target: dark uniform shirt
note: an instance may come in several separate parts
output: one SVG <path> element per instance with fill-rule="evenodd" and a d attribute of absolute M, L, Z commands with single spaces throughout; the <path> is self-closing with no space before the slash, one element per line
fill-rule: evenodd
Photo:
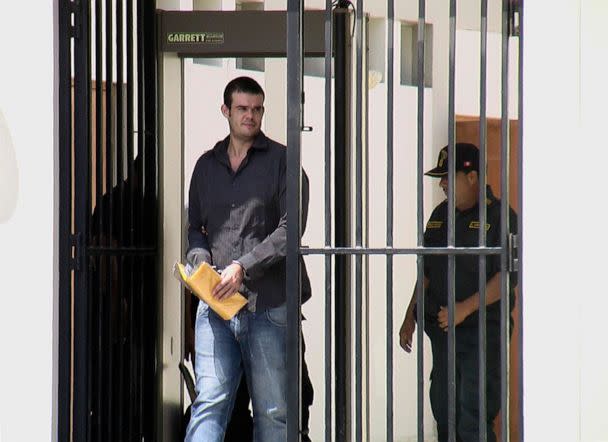
<path fill-rule="evenodd" d="M 448 302 L 448 257 L 439 255 L 427 255 L 424 259 L 425 276 L 429 279 L 429 284 L 425 294 L 425 320 L 435 324 L 440 306 L 447 306 Z M 456 255 L 455 262 L 455 296 L 456 302 L 462 301 L 479 291 L 479 255 Z M 455 210 L 455 246 L 460 247 L 477 247 L 479 243 L 479 208 L 477 204 L 473 208 L 463 211 Z M 424 241 L 426 247 L 446 247 L 447 241 L 448 204 L 446 200 L 435 208 L 428 222 L 425 230 Z M 500 229 L 501 201 L 494 197 L 488 185 L 487 190 L 487 210 L 486 221 L 487 247 L 500 247 Z M 501 270 L 501 262 L 500 255 L 488 255 L 486 259 L 486 282 Z M 488 324 L 500 324 L 500 301 L 487 306 L 487 318 Z M 467 327 L 478 326 L 478 311 L 466 318 L 459 326 Z M 510 208 L 510 231 L 515 234 L 517 226 L 517 220 L 515 212 Z M 510 308 L 513 309 L 515 278 L 511 277 Z"/>
<path fill-rule="evenodd" d="M 199 159 L 194 169 L 189 192 L 188 229 L 189 249 L 200 248 L 207 252 L 206 261 L 220 269 L 227 267 L 234 260 L 238 260 L 247 272 L 242 293 L 250 299 L 250 310 L 276 307 L 285 302 L 286 271 L 285 266 L 287 223 L 286 204 L 286 147 L 259 133 L 236 173 L 232 170 L 227 152 L 229 137 L 217 143 L 213 149 L 204 153 Z M 302 232 L 305 227 L 308 202 L 308 181 L 304 175 L 302 186 Z M 305 268 L 302 264 L 302 297 L 305 302 L 310 296 L 310 285 Z"/>

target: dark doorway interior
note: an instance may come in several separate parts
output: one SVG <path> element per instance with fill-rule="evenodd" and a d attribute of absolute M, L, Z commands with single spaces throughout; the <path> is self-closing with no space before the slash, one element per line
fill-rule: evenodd
<path fill-rule="evenodd" d="M 135 0 L 107 1 L 96 0 L 89 2 L 60 1 L 58 25 L 60 85 L 60 209 L 59 406 L 59 440 L 90 441 L 157 440 L 156 428 L 158 351 L 157 346 L 158 301 L 157 268 L 158 166 L 156 116 L 156 63 L 154 2 Z"/>

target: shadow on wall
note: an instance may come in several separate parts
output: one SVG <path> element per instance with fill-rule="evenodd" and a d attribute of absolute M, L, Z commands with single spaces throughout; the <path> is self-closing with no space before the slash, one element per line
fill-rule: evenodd
<path fill-rule="evenodd" d="M 5 223 L 11 218 L 15 210 L 18 197 L 18 170 L 16 157 L 9 129 L 3 114 L 0 109 L 0 223 Z"/>

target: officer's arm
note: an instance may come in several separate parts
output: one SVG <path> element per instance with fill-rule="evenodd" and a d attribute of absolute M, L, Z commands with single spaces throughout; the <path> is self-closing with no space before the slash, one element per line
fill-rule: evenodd
<path fill-rule="evenodd" d="M 490 305 L 500 300 L 501 292 L 500 285 L 501 273 L 498 272 L 486 282 L 486 305 Z M 471 296 L 460 302 L 467 316 L 471 315 L 479 309 L 480 305 L 480 300 L 479 291 Z"/>
<path fill-rule="evenodd" d="M 411 300 L 407 309 L 405 317 L 402 324 L 399 332 L 400 344 L 403 349 L 410 354 L 412 348 L 413 335 L 416 325 L 414 314 L 414 310 L 416 305 L 416 295 L 417 291 L 415 286 Z M 428 279 L 425 275 L 423 284 L 425 289 L 428 287 Z"/>
<path fill-rule="evenodd" d="M 413 318 L 414 309 L 416 305 L 417 299 L 417 285 L 415 285 L 414 288 L 410 302 L 406 311 L 406 314 L 404 320 L 408 318 L 408 317 L 412 317 Z M 428 288 L 429 282 L 428 278 L 425 275 L 424 280 L 424 289 Z"/>
<path fill-rule="evenodd" d="M 469 316 L 479 309 L 479 294 L 478 292 L 464 300 L 456 303 L 455 315 L 454 320 L 456 326 L 460 324 Z M 497 302 L 500 298 L 500 273 L 496 273 L 486 284 L 486 306 Z M 441 306 L 437 315 L 437 322 L 440 328 L 447 332 L 448 329 L 448 310 L 446 306 Z"/>

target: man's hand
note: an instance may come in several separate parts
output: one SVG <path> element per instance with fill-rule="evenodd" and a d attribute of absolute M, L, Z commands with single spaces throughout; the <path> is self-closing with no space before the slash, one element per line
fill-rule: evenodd
<path fill-rule="evenodd" d="M 399 333 L 400 339 L 400 345 L 406 352 L 410 353 L 412 349 L 412 341 L 414 330 L 415 332 L 416 324 L 413 314 L 408 313 L 405 317 L 403 322 Z"/>
<path fill-rule="evenodd" d="M 233 263 L 224 269 L 221 275 L 221 280 L 214 289 L 212 293 L 213 297 L 219 300 L 230 297 L 239 290 L 244 277 L 244 271 L 240 264 Z"/>
<path fill-rule="evenodd" d="M 470 313 L 466 306 L 463 302 L 457 302 L 455 305 L 454 320 L 455 318 L 455 326 L 457 326 L 463 322 L 469 315 Z M 446 306 L 441 306 L 437 318 L 439 327 L 443 329 L 444 333 L 448 331 L 448 310 Z"/>

